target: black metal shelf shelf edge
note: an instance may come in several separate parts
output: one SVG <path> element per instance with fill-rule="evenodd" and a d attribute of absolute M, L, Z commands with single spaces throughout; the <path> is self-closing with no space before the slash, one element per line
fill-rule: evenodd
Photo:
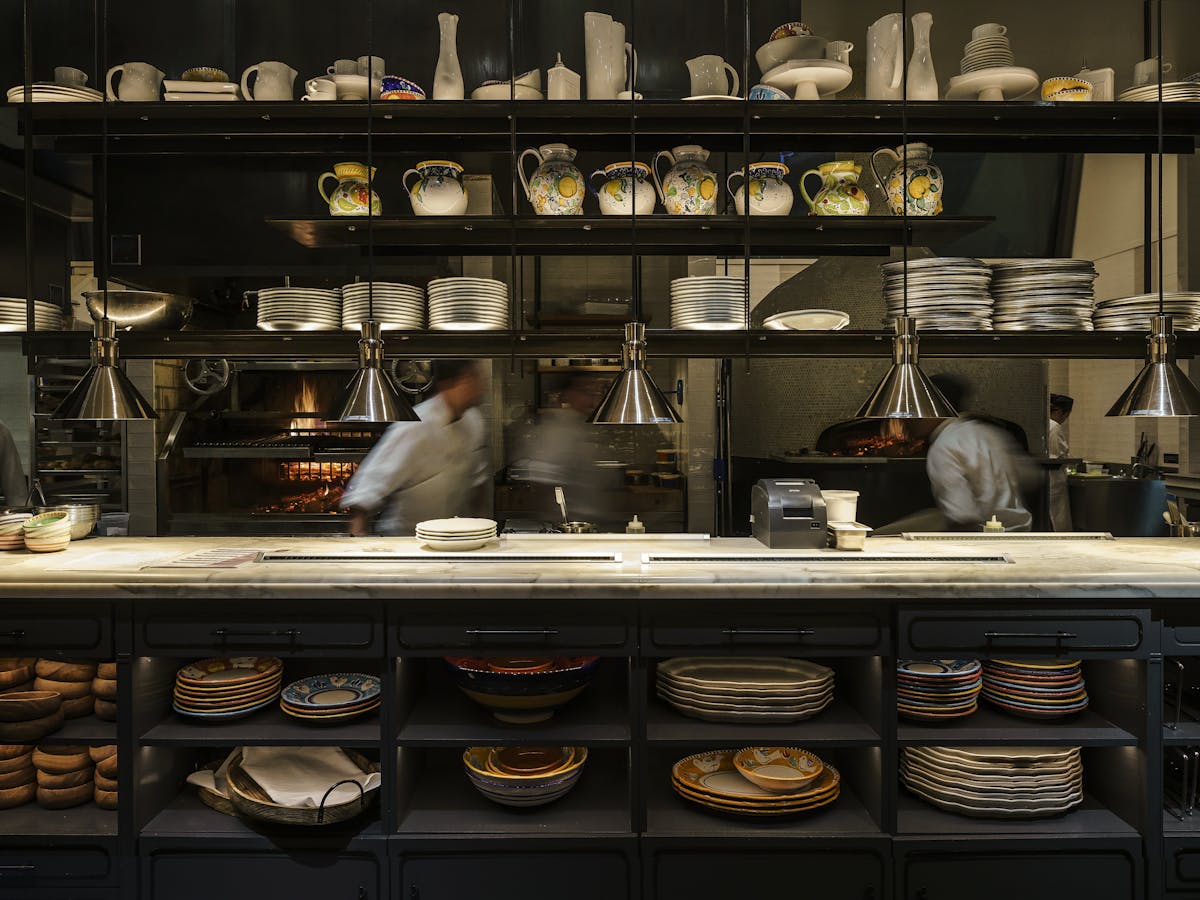
<path fill-rule="evenodd" d="M 346 331 L 281 333 L 255 331 L 191 331 L 167 333 L 124 333 L 120 338 L 120 355 L 126 359 L 217 357 L 236 360 L 354 359 L 357 355 L 357 335 Z M 691 332 L 652 329 L 648 333 L 648 354 L 653 357 L 725 358 L 730 357 L 884 358 L 891 352 L 889 332 L 785 332 L 781 331 Z M 572 332 L 506 331 L 474 332 L 386 332 L 386 352 L 392 356 L 428 358 L 474 357 L 489 358 L 511 357 L 528 358 L 612 356 L 623 338 L 618 328 Z M 924 357 L 959 358 L 990 357 L 995 358 L 1142 359 L 1146 352 L 1145 332 L 944 332 L 921 334 L 921 352 Z M 25 338 L 24 353 L 36 359 L 88 358 L 90 332 L 43 332 Z M 1185 358 L 1200 354 L 1200 332 L 1178 333 L 1178 353 Z"/>
<path fill-rule="evenodd" d="M 741 254 L 748 241 L 752 255 L 781 250 L 791 256 L 802 255 L 806 249 L 825 250 L 836 247 L 884 249 L 904 243 L 904 220 L 891 216 L 839 217 L 754 217 L 749 220 L 737 215 L 675 217 L 659 214 L 631 218 L 624 216 L 538 216 L 377 217 L 371 222 L 370 235 L 374 246 L 408 254 L 432 252 L 455 255 L 509 253 L 515 242 L 523 255 L 561 254 L 574 252 L 630 254 L 694 253 L 701 249 Z M 325 217 L 318 218 L 268 217 L 265 221 L 307 248 L 366 246 L 369 234 L 365 217 Z M 938 217 L 909 219 L 910 242 L 927 244 L 952 241 L 992 224 L 994 217 Z"/>
<path fill-rule="evenodd" d="M 897 727 L 897 740 L 900 746 L 921 746 L 990 745 L 1008 742 L 1029 745 L 1061 745 L 1106 747 L 1137 746 L 1139 742 L 1136 736 L 1112 723 L 1092 710 L 1086 710 L 1071 717 L 1058 720 L 1033 720 L 1016 718 L 982 705 L 974 714 L 959 720 L 928 724 L 902 720 Z"/>

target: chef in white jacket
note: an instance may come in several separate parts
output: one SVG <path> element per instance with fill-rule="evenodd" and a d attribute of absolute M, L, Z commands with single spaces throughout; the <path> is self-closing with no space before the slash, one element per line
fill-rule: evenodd
<path fill-rule="evenodd" d="M 489 477 L 490 462 L 484 418 L 477 408 L 483 394 L 484 383 L 477 363 L 471 360 L 438 360 L 433 363 L 435 395 L 414 407 L 420 421 L 393 423 L 359 466 L 340 503 L 350 511 L 350 534 L 369 535 L 372 518 L 378 515 L 376 531 L 389 535 L 412 535 L 418 522 L 434 518 L 477 515 L 484 511 L 484 489 Z"/>
<path fill-rule="evenodd" d="M 1072 412 L 1074 400 L 1069 395 L 1051 394 L 1049 404 L 1049 418 L 1047 436 L 1047 446 L 1048 456 L 1052 458 L 1066 458 L 1071 454 L 1063 426 Z M 1053 530 L 1059 532 L 1073 530 L 1070 508 L 1067 476 L 1064 468 L 1060 467 L 1049 471 L 1049 510 Z"/>

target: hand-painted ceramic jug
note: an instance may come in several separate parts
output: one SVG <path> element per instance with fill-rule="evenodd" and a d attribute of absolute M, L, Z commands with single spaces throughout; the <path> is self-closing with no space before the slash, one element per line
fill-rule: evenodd
<path fill-rule="evenodd" d="M 783 179 L 790 172 L 787 166 L 779 162 L 758 162 L 749 165 L 749 183 L 744 183 L 734 190 L 733 183 L 736 178 L 745 181 L 745 173 L 741 170 L 731 172 L 727 179 L 727 187 L 733 197 L 737 215 L 744 215 L 746 208 L 746 196 L 749 195 L 751 215 L 787 216 L 792 208 L 794 197 L 792 189 Z"/>
<path fill-rule="evenodd" d="M 697 145 L 683 145 L 670 150 L 659 151 L 654 157 L 652 171 L 660 199 L 667 212 L 672 215 L 715 215 L 718 199 L 718 185 L 716 173 L 706 164 L 710 152 Z M 658 173 L 659 158 L 667 158 L 672 167 L 661 180 Z"/>
<path fill-rule="evenodd" d="M 373 182 L 376 170 L 361 163 L 338 163 L 333 168 L 333 172 L 322 173 L 318 181 L 318 190 L 327 203 L 332 216 L 351 216 L 382 215 L 381 201 L 377 193 L 369 188 L 368 175 Z M 331 178 L 338 182 L 332 192 L 327 193 L 324 186 L 325 181 Z"/>
<path fill-rule="evenodd" d="M 907 175 L 905 175 L 905 147 L 877 149 L 871 156 L 871 166 L 877 180 L 886 195 L 889 208 L 894 215 L 902 215 L 906 204 L 908 216 L 926 217 L 939 215 L 943 210 L 942 196 L 944 179 L 942 171 L 931 162 L 932 148 L 925 143 L 911 143 L 907 145 Z M 881 155 L 892 157 L 895 164 L 885 178 L 875 160 Z M 902 183 L 907 185 L 907 191 L 902 189 Z"/>
<path fill-rule="evenodd" d="M 869 213 L 870 201 L 865 191 L 857 184 L 862 167 L 849 160 L 827 163 L 805 172 L 800 178 L 800 189 L 813 215 L 824 216 L 864 216 Z M 814 197 L 810 196 L 805 186 L 806 179 L 813 174 L 822 180 L 822 187 Z"/>
<path fill-rule="evenodd" d="M 427 160 L 406 171 L 402 177 L 405 188 L 408 192 L 413 211 L 417 216 L 446 215 L 463 215 L 466 211 L 468 203 L 467 191 L 462 181 L 463 167 L 455 162 L 443 160 Z M 412 174 L 418 176 L 410 188 L 409 179 Z"/>
<path fill-rule="evenodd" d="M 608 165 L 592 174 L 591 178 L 598 200 L 600 212 L 606 215 L 648 215 L 653 213 L 655 204 L 655 188 L 651 180 L 650 167 L 642 162 L 616 162 Z M 602 179 L 601 183 L 596 187 L 598 177 Z"/>
<path fill-rule="evenodd" d="M 518 160 L 518 174 L 526 195 L 537 215 L 581 215 L 585 191 L 585 183 L 581 172 L 573 163 L 577 151 L 564 144 L 546 144 L 537 149 L 529 148 L 523 151 Z M 529 179 L 525 178 L 524 161 L 527 156 L 533 156 L 539 164 Z"/>

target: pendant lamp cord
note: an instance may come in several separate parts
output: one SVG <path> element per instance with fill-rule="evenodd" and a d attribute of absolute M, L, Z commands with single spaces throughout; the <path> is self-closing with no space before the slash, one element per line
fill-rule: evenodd
<path fill-rule="evenodd" d="M 1164 85 L 1163 0 L 1157 0 L 1157 13 L 1158 89 L 1157 124 L 1158 182 L 1157 196 L 1158 204 L 1157 214 L 1158 230 L 1158 255 L 1157 259 L 1159 307 L 1158 314 L 1161 318 L 1164 314 L 1165 301 L 1164 284 L 1164 252 L 1165 248 L 1164 229 L 1164 195 L 1165 191 L 1164 180 Z"/>
<path fill-rule="evenodd" d="M 636 201 L 631 216 L 631 246 L 632 318 L 633 322 L 642 322 L 641 270 L 636 244 L 637 230 Z M 637 187 L 636 171 L 633 167 L 636 157 L 636 68 L 634 64 L 633 51 L 626 62 L 629 68 L 628 82 L 629 87 L 630 144 L 631 178 L 635 199 Z M 637 48 L 637 27 L 636 4 L 631 2 L 629 8 L 630 19 L 629 34 L 631 48 Z"/>
<path fill-rule="evenodd" d="M 100 226 L 99 244 L 97 251 L 99 258 L 99 272 L 103 294 L 102 317 L 107 321 L 109 296 L 108 281 L 109 240 L 108 233 L 109 220 L 107 195 L 108 189 L 109 147 L 108 143 L 109 125 L 109 102 L 106 90 L 102 99 L 100 176 L 97 194 L 100 200 L 99 220 Z M 108 59 L 108 17 L 107 0 L 100 0 L 101 8 L 101 35 L 102 47 L 101 56 L 106 72 Z"/>
<path fill-rule="evenodd" d="M 908 180 L 908 151 L 909 137 L 908 114 L 908 80 L 909 76 L 908 59 L 908 0 L 902 0 L 902 20 L 901 24 L 902 40 L 902 96 L 901 119 L 902 131 L 901 166 L 902 248 L 903 272 L 903 317 L 908 318 L 909 270 L 909 236 L 907 204 Z M 883 186 L 886 203 L 887 187 L 886 182 Z"/>
<path fill-rule="evenodd" d="M 366 14 L 368 71 L 366 148 L 367 152 L 367 228 L 368 322 L 374 322 L 373 301 L 374 248 L 373 233 L 373 183 L 374 167 L 373 144 L 373 110 L 374 106 L 373 93 L 374 74 L 373 69 L 373 28 L 375 0 L 368 0 Z"/>

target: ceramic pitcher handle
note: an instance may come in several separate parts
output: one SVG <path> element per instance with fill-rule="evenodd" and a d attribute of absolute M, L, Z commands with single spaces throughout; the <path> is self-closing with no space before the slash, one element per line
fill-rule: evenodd
<path fill-rule="evenodd" d="M 407 179 L 410 174 L 417 175 L 419 181 L 421 177 L 420 172 L 414 168 L 409 168 L 402 176 L 402 183 L 406 191 L 411 198 L 412 190 L 407 183 Z"/>
<path fill-rule="evenodd" d="M 731 197 L 735 197 L 735 190 L 732 184 L 734 178 L 740 178 L 745 179 L 745 173 L 741 170 L 735 170 L 728 175 L 727 180 L 727 190 Z"/>
<path fill-rule="evenodd" d="M 335 182 L 339 180 L 333 172 L 325 172 L 320 175 L 318 181 L 318 191 L 325 201 L 327 205 L 331 202 L 329 197 L 324 188 L 324 181 L 328 178 L 333 178 Z"/>
<path fill-rule="evenodd" d="M 729 93 L 729 96 L 740 96 L 740 79 L 737 69 L 728 62 L 722 64 L 729 74 L 732 81 L 732 88 Z"/>
<path fill-rule="evenodd" d="M 886 192 L 886 182 L 876 165 L 876 157 L 880 154 L 886 154 L 894 158 L 896 166 L 900 163 L 901 159 L 900 155 L 893 149 L 884 147 L 878 149 L 871 154 L 870 161 L 871 169 L 875 177 L 877 184 Z"/>
<path fill-rule="evenodd" d="M 900 87 L 903 77 L 905 60 L 903 58 L 903 51 L 901 48 L 901 40 L 900 29 L 903 23 L 893 22 L 892 28 L 893 36 L 893 46 L 896 46 L 894 69 L 890 89 L 895 90 Z"/>
<path fill-rule="evenodd" d="M 589 176 L 589 186 L 594 196 L 599 196 L 599 190 L 595 183 L 596 176 L 607 176 L 603 169 L 598 169 Z"/>
<path fill-rule="evenodd" d="M 119 101 L 113 85 L 113 78 L 115 74 L 124 72 L 124 65 L 117 65 L 109 69 L 106 75 L 106 93 L 109 101 Z"/>
<path fill-rule="evenodd" d="M 249 90 L 248 79 L 251 73 L 258 73 L 260 66 L 255 65 L 248 68 L 242 73 L 241 80 L 241 91 L 246 100 L 252 101 L 255 99 Z"/>
<path fill-rule="evenodd" d="M 670 162 L 671 167 L 675 165 L 676 161 L 671 151 L 663 150 L 656 153 L 653 159 L 651 168 L 654 185 L 660 201 L 665 205 L 665 193 L 662 181 L 660 178 L 658 170 L 658 163 L 660 158 L 665 156 Z"/>
<path fill-rule="evenodd" d="M 809 169 L 802 174 L 799 180 L 799 186 L 802 194 L 810 210 L 815 212 L 815 202 L 806 190 L 805 183 L 807 179 L 810 175 L 814 175 L 823 180 L 820 172 L 816 169 Z"/>
<path fill-rule="evenodd" d="M 636 51 L 629 42 L 625 42 L 624 48 L 626 59 L 627 74 L 626 81 L 626 89 L 632 93 L 635 89 L 638 65 Z"/>
<path fill-rule="evenodd" d="M 531 154 L 538 162 L 540 166 L 544 161 L 537 149 L 531 148 L 527 148 L 522 152 L 518 158 L 517 167 L 517 172 L 525 194 L 526 198 L 531 201 L 531 195 L 529 182 L 524 171 L 524 159 Z"/>

